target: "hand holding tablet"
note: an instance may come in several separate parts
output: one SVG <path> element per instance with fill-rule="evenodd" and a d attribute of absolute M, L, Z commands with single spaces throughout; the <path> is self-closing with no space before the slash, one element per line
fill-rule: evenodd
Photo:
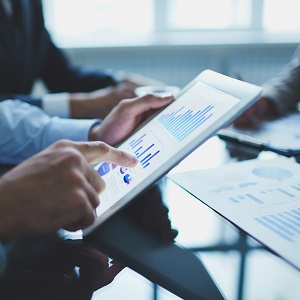
<path fill-rule="evenodd" d="M 174 99 L 174 96 L 162 97 L 153 94 L 149 94 L 142 97 L 135 98 L 131 99 L 122 100 L 101 123 L 99 126 L 92 128 L 89 139 L 90 141 L 97 140 L 103 141 L 111 145 L 116 145 L 123 140 L 130 134 L 144 121 L 159 109 L 160 109 L 171 103 Z"/>
<path fill-rule="evenodd" d="M 141 117 L 145 117 L 144 113 L 149 112 L 149 108 L 156 109 L 169 105 L 157 114 L 149 121 L 137 130 L 118 146 L 118 149 L 127 152 L 136 157 L 140 161 L 135 168 L 125 168 L 109 163 L 100 163 L 94 167 L 106 183 L 106 191 L 100 195 L 100 204 L 96 210 L 97 218 L 93 225 L 84 230 L 84 235 L 88 234 L 158 180 L 183 159 L 220 129 L 230 123 L 257 100 L 261 92 L 261 88 L 247 83 L 236 80 L 206 69 L 182 90 L 175 100 L 170 99 L 162 100 L 150 94 L 151 99 L 139 98 L 124 101 L 112 111 L 112 115 L 103 123 L 102 138 L 107 143 L 116 144 L 133 131 L 140 123 Z"/>

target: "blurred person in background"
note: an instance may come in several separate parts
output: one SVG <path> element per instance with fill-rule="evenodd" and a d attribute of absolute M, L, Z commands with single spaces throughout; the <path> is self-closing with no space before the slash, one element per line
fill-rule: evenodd
<path fill-rule="evenodd" d="M 243 114 L 235 120 L 234 124 L 236 127 L 255 128 L 259 127 L 261 122 L 269 118 L 275 118 L 280 116 L 297 110 L 298 104 L 300 101 L 300 44 L 296 50 L 291 60 L 276 77 L 272 79 L 263 85 L 263 91 L 260 99 Z"/>
<path fill-rule="evenodd" d="M 41 107 L 48 115 L 69 118 L 104 118 L 119 101 L 126 98 L 131 98 L 135 96 L 134 89 L 142 85 L 158 84 L 157 81 L 134 74 L 123 75 L 119 72 L 113 72 L 109 70 L 90 71 L 79 68 L 72 64 L 64 52 L 56 46 L 45 27 L 41 1 L 37 0 L 0 0 L 0 100 L 7 99 L 18 99 Z M 41 80 L 50 92 L 39 98 L 30 96 L 36 80 Z"/>

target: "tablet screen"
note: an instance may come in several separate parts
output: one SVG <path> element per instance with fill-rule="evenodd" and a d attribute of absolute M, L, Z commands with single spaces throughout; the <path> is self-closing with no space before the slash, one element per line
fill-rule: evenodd
<path fill-rule="evenodd" d="M 106 183 L 106 189 L 100 196 L 100 204 L 96 210 L 97 217 L 104 217 L 109 210 L 117 209 L 118 205 L 122 205 L 130 200 L 130 195 L 135 189 L 137 193 L 169 170 L 179 162 L 177 157 L 187 156 L 198 145 L 205 141 L 213 132 L 207 129 L 211 128 L 214 123 L 216 128 L 222 126 L 224 122 L 222 118 L 229 111 L 240 102 L 240 99 L 227 94 L 201 82 L 196 82 L 193 86 L 141 128 L 117 148 L 132 154 L 137 157 L 139 161 L 138 165 L 134 168 L 130 169 L 104 162 L 93 167 L 101 176 Z"/>

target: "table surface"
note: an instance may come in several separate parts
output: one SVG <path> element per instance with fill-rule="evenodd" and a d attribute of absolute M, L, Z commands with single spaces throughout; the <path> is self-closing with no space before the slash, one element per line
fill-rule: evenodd
<path fill-rule="evenodd" d="M 166 178 L 162 185 L 162 201 L 169 209 L 169 218 L 173 227 L 178 230 L 176 242 L 196 254 L 201 260 L 209 273 L 227 299 L 300 299 L 300 272 L 267 249 L 188 193 Z M 152 283 L 142 276 L 127 267 L 117 275 L 112 283 L 108 285 L 107 267 L 110 260 L 97 250 L 81 244 L 81 240 L 76 241 L 62 242 L 55 234 L 43 237 L 25 238 L 9 242 L 6 246 L 8 261 L 5 276 L 0 277 L 0 290 L 8 291 L 12 299 L 18 299 L 22 295 L 30 295 L 31 299 L 91 299 L 97 300 L 110 299 L 150 299 L 168 300 L 181 298 Z M 217 167 L 236 160 L 232 155 L 237 156 L 240 149 L 232 149 L 217 137 L 213 137 L 188 157 L 170 172 L 176 172 Z M 244 151 L 240 158 L 245 159 L 247 156 Z M 254 157 L 255 153 L 249 153 L 249 157 Z M 273 155 L 268 152 L 262 155 Z"/>

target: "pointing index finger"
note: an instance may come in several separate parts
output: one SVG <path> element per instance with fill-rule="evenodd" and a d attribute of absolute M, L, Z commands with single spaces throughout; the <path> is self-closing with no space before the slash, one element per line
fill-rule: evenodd
<path fill-rule="evenodd" d="M 104 161 L 112 163 L 126 167 L 132 167 L 136 166 L 138 162 L 137 158 L 123 151 L 117 149 L 103 142 L 96 141 L 94 142 L 88 142 L 76 143 L 75 147 L 86 159 L 90 163 L 95 163 Z"/>

